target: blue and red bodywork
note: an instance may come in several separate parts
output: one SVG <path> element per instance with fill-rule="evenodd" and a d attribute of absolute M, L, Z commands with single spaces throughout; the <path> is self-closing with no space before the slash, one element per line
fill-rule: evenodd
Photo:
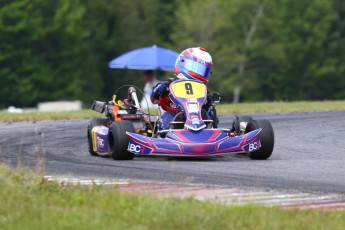
<path fill-rule="evenodd" d="M 228 133 L 219 129 L 204 129 L 198 132 L 187 130 L 176 130 L 169 132 L 165 138 L 156 138 L 148 137 L 133 133 L 127 132 L 129 142 L 127 150 L 137 155 L 155 155 L 188 156 L 206 156 L 217 155 L 227 153 L 242 153 L 255 151 L 261 147 L 259 136 L 262 129 L 255 130 L 244 135 L 233 137 L 228 136 Z"/>
<path fill-rule="evenodd" d="M 104 126 L 95 126 L 91 131 L 92 144 L 92 148 L 94 152 L 96 152 L 100 155 L 108 155 L 109 150 L 108 137 L 108 128 Z"/>

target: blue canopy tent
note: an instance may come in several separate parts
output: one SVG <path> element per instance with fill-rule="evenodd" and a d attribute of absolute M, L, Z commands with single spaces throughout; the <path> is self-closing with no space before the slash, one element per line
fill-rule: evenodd
<path fill-rule="evenodd" d="M 175 51 L 153 45 L 154 46 L 140 48 L 127 52 L 109 62 L 109 68 L 124 68 L 142 70 L 151 70 L 160 69 L 166 71 L 170 71 L 174 69 L 175 62 L 179 54 Z"/>

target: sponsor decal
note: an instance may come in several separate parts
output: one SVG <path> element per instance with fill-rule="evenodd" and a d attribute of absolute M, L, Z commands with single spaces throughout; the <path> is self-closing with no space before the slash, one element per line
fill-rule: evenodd
<path fill-rule="evenodd" d="M 152 149 L 148 147 L 143 146 L 137 143 L 130 140 L 129 144 L 128 145 L 127 150 L 136 154 L 150 154 L 152 151 Z"/>
<path fill-rule="evenodd" d="M 192 120 L 191 120 L 193 125 L 195 125 L 200 124 L 200 120 L 197 118 L 192 118 Z"/>
<path fill-rule="evenodd" d="M 189 113 L 198 113 L 199 111 L 198 104 L 196 103 L 188 103 L 187 105 L 187 109 Z"/>
<path fill-rule="evenodd" d="M 105 142 L 102 138 L 101 139 L 98 135 L 96 139 L 97 139 L 97 146 L 101 148 L 104 148 L 105 146 Z"/>
<path fill-rule="evenodd" d="M 129 151 L 137 153 L 140 153 L 142 148 L 141 147 L 140 145 L 136 145 L 136 144 L 129 143 L 128 148 Z"/>
<path fill-rule="evenodd" d="M 261 149 L 261 144 L 259 139 L 258 138 L 248 144 L 244 146 L 245 153 L 246 152 L 252 152 L 258 150 L 260 147 Z"/>
<path fill-rule="evenodd" d="M 258 149 L 258 142 L 256 142 L 258 141 L 254 142 L 250 144 L 249 145 L 249 152 L 250 152 L 254 151 Z"/>

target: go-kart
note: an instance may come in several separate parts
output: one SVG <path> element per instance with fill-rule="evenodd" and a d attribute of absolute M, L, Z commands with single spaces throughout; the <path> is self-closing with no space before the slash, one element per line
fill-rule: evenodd
<path fill-rule="evenodd" d="M 252 159 L 267 159 L 271 156 L 274 145 L 274 134 L 273 129 L 269 121 L 265 119 L 255 120 L 248 116 L 236 116 L 230 128 L 217 128 L 216 119 L 211 119 L 202 107 L 210 99 L 213 107 L 220 99 L 219 94 L 209 95 L 204 83 L 194 80 L 178 80 L 171 83 L 169 87 L 171 100 L 181 109 L 170 123 L 168 130 L 158 130 L 158 121 L 160 115 L 151 114 L 142 110 L 139 103 L 136 92 L 136 87 L 132 86 L 128 88 L 128 99 L 116 101 L 116 94 L 109 103 L 94 101 L 91 109 L 105 114 L 106 118 L 95 118 L 90 121 L 87 132 L 89 147 L 89 151 L 91 155 L 109 156 L 116 160 L 131 160 L 134 156 L 143 155 L 153 156 L 157 155 L 164 156 L 176 156 L 181 157 L 206 156 L 245 153 Z"/>

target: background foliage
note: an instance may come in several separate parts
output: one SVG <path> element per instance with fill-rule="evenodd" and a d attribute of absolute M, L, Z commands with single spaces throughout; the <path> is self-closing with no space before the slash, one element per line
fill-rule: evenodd
<path fill-rule="evenodd" d="M 176 0 L 133 0 L 129 1 L 115 0 L 100 1 L 82 0 L 0 0 L 0 109 L 10 105 L 21 106 L 35 106 L 37 102 L 64 99 L 79 99 L 89 104 L 94 99 L 107 100 L 118 87 L 124 84 L 135 84 L 143 88 L 144 80 L 142 71 L 108 69 L 108 61 L 132 49 L 155 44 L 175 50 L 179 52 L 188 47 L 202 46 L 208 49 L 214 59 L 214 68 L 210 86 L 212 90 L 221 92 L 223 101 L 276 101 L 345 99 L 345 3 L 340 0 L 308 0 L 300 1 L 278 0 L 195 0 L 188 1 Z"/>

